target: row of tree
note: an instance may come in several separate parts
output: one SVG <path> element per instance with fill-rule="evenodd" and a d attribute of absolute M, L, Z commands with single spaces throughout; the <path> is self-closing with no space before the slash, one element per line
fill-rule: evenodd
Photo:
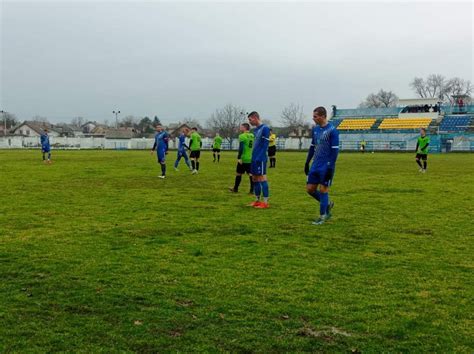
<path fill-rule="evenodd" d="M 435 98 L 444 103 L 456 104 L 455 103 L 453 96 L 466 96 L 470 97 L 473 92 L 473 86 L 471 82 L 458 77 L 448 78 L 439 74 L 431 74 L 426 79 L 419 77 L 415 77 L 410 84 L 410 86 L 419 98 Z M 363 102 L 359 106 L 362 108 L 369 108 L 392 107 L 396 105 L 398 100 L 398 96 L 394 92 L 381 89 L 379 92 L 369 94 Z"/>

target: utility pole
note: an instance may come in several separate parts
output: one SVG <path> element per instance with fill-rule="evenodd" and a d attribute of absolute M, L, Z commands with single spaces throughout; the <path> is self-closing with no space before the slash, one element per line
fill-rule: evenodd
<path fill-rule="evenodd" d="M 118 128 L 118 114 L 121 113 L 120 110 L 115 111 L 115 110 L 111 113 L 115 114 L 116 126 L 117 130 Z"/>
<path fill-rule="evenodd" d="M 6 128 L 7 130 L 6 126 L 7 128 L 6 119 L 6 114 L 5 114 L 6 112 L 2 110 L 0 110 L 0 112 L 3 116 L 4 120 L 4 135 L 5 137 L 7 133 Z"/>

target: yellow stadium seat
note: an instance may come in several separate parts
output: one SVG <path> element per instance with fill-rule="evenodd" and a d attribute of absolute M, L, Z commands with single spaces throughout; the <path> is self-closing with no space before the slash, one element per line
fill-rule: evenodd
<path fill-rule="evenodd" d="M 430 124 L 432 120 L 431 118 L 386 118 L 381 123 L 378 128 L 381 129 L 412 129 L 427 128 Z"/>
<path fill-rule="evenodd" d="M 366 130 L 371 128 L 375 122 L 377 120 L 374 118 L 364 118 L 360 119 L 345 119 L 339 124 L 338 129 L 343 130 Z"/>

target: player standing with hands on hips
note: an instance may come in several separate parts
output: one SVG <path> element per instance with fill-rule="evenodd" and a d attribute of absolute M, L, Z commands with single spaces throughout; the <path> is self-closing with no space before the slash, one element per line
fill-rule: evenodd
<path fill-rule="evenodd" d="M 156 148 L 156 150 L 158 163 L 160 164 L 162 173 L 158 178 L 164 179 L 166 176 L 166 168 L 165 157 L 168 153 L 168 149 L 169 135 L 164 129 L 162 125 L 157 125 L 156 128 L 155 141 L 151 153 L 152 155 Z"/>
<path fill-rule="evenodd" d="M 310 149 L 309 149 L 305 165 L 305 173 L 307 176 L 307 182 L 306 189 L 308 194 L 317 200 L 320 204 L 320 217 L 312 223 L 315 225 L 320 225 L 324 223 L 331 217 L 331 213 L 334 203 L 329 201 L 329 187 L 331 186 L 334 175 L 335 167 L 339 149 L 339 134 L 336 128 L 327 121 L 327 113 L 325 107 L 316 107 L 313 112 L 313 120 L 316 124 L 312 129 L 312 140 Z M 310 168 L 311 159 L 313 162 Z"/>
<path fill-rule="evenodd" d="M 417 141 L 416 150 L 416 161 L 419 167 L 420 167 L 419 171 L 423 173 L 425 173 L 427 169 L 427 157 L 429 149 L 430 139 L 426 134 L 426 129 L 421 127 L 420 132 L 420 136 Z M 423 166 L 422 164 L 420 160 L 424 161 L 423 162 Z"/>

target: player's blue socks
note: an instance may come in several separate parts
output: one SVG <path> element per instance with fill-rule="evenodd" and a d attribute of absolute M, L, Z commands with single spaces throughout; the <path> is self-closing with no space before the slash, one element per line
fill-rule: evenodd
<path fill-rule="evenodd" d="M 261 191 L 262 189 L 261 182 L 257 182 L 259 181 L 255 182 L 254 183 L 254 192 L 257 199 L 258 201 L 260 198 Z"/>
<path fill-rule="evenodd" d="M 324 215 L 327 213 L 327 209 L 329 204 L 329 197 L 328 193 L 324 193 L 320 192 L 320 215 Z"/>
<path fill-rule="evenodd" d="M 188 167 L 188 168 L 192 168 L 191 167 L 189 159 L 186 159 L 185 162 Z"/>
<path fill-rule="evenodd" d="M 264 198 L 268 198 L 269 196 L 269 190 L 268 181 L 263 181 L 262 180 L 261 185 L 263 196 Z"/>
<path fill-rule="evenodd" d="M 316 190 L 312 193 L 307 193 L 319 202 L 320 200 L 320 192 L 317 190 Z"/>
<path fill-rule="evenodd" d="M 174 166 L 176 169 L 178 167 L 179 161 L 180 160 L 176 160 Z"/>

